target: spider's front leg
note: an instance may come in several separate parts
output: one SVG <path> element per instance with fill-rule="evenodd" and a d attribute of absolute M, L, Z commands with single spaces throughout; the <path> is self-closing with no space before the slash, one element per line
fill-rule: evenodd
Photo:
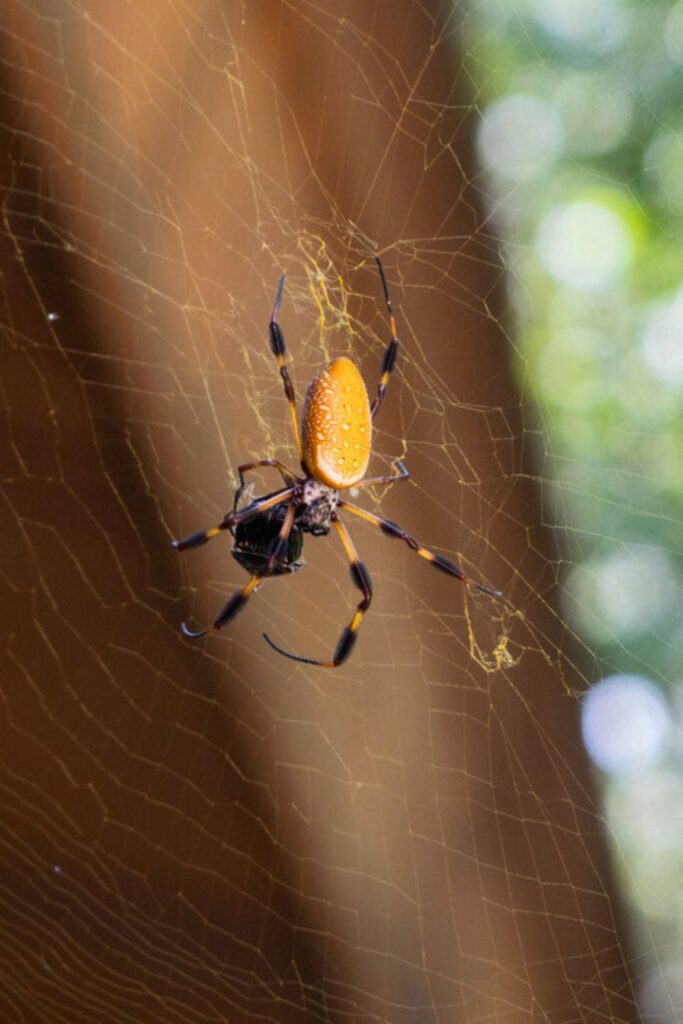
<path fill-rule="evenodd" d="M 391 336 L 384 353 L 380 371 L 380 379 L 375 397 L 371 407 L 371 416 L 374 418 L 382 402 L 389 379 L 393 371 L 398 357 L 400 344 L 397 332 L 397 328 L 387 282 L 382 263 L 379 257 L 375 256 L 381 280 L 389 321 Z"/>
<path fill-rule="evenodd" d="M 288 370 L 286 358 L 286 347 L 284 334 L 278 320 L 279 312 L 285 285 L 285 275 L 283 274 L 280 280 L 274 308 L 269 325 L 269 335 L 271 350 L 276 359 L 289 407 L 293 431 L 300 461 L 303 459 L 303 451 L 301 435 L 296 407 L 295 392 Z"/>

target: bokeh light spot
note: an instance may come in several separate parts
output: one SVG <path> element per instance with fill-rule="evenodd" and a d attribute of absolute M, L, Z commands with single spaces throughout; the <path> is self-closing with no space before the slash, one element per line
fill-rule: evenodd
<path fill-rule="evenodd" d="M 538 22 L 546 32 L 567 43 L 598 48 L 603 51 L 611 48 L 621 41 L 627 29 L 626 13 L 617 4 L 614 0 L 543 0 L 531 0 L 531 7 Z"/>
<path fill-rule="evenodd" d="M 536 237 L 536 251 L 541 262 L 554 278 L 565 284 L 579 289 L 598 290 L 616 281 L 628 267 L 632 256 L 632 240 L 626 225 L 618 213 L 599 202 L 588 200 L 577 200 L 556 207 L 548 213 L 541 223 Z"/>
<path fill-rule="evenodd" d="M 664 553 L 654 549 L 640 547 L 632 549 L 625 548 L 606 557 L 596 564 L 575 567 L 569 575 L 566 586 L 571 599 L 568 610 L 576 621 L 578 627 L 599 642 L 613 641 L 614 637 L 631 637 L 645 633 L 665 618 L 680 599 L 671 563 Z"/>
<path fill-rule="evenodd" d="M 652 767 L 661 761 L 669 747 L 673 727 L 667 704 L 660 690 L 648 678 L 632 675 L 612 675 L 603 679 L 589 690 L 582 704 L 581 728 L 585 746 L 594 762 L 605 772 L 617 775 L 631 775 Z"/>
<path fill-rule="evenodd" d="M 642 353 L 648 368 L 656 379 L 669 388 L 678 388 L 683 386 L 683 287 L 670 298 L 652 305 L 646 316 L 645 326 L 642 335 Z"/>
<path fill-rule="evenodd" d="M 545 100 L 531 95 L 516 92 L 488 106 L 479 125 L 477 142 L 481 156 L 489 168 L 500 177 L 520 181 L 545 174 L 563 146 L 563 133 L 559 115 L 553 106 Z"/>
<path fill-rule="evenodd" d="M 638 1004 L 645 1024 L 679 1024 L 683 1018 L 683 962 L 673 961 L 656 967 L 641 980 L 637 992 Z"/>

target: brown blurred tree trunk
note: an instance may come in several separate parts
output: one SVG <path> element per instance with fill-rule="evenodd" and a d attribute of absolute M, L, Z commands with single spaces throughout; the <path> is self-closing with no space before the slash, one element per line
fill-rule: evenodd
<path fill-rule="evenodd" d="M 446 3 L 217 4 L 58 4 L 49 12 L 10 0 L 2 30 L 3 344 L 3 678 L 0 726 L 2 846 L 0 1019 L 7 1021 L 571 1021 L 636 1019 L 600 814 L 577 730 L 575 647 L 558 617 L 552 569 L 558 553 L 541 511 L 521 403 L 512 379 L 503 324 L 503 274 L 474 189 L 469 101 L 457 54 L 458 10 Z M 310 597 L 322 573 L 270 583 L 227 636 L 195 648 L 177 636 L 193 594 L 179 583 L 187 573 L 198 589 L 197 614 L 211 615 L 237 580 L 225 540 L 181 560 L 169 539 L 211 522 L 228 506 L 237 462 L 276 451 L 287 416 L 264 336 L 279 271 L 288 270 L 286 324 L 299 395 L 315 367 L 296 365 L 297 353 L 318 351 L 306 268 L 318 265 L 370 298 L 355 301 L 358 323 L 375 323 L 381 302 L 375 271 L 360 270 L 363 232 L 385 252 L 405 342 L 400 369 L 380 417 L 385 449 L 399 455 L 406 432 L 414 481 L 383 496 L 382 509 L 430 543 L 457 551 L 507 594 L 505 606 L 468 599 L 399 545 L 366 532 L 357 541 L 385 586 L 352 660 L 338 673 L 317 672 L 278 659 L 259 639 L 267 615 L 277 636 L 308 655 L 325 656 L 348 612 L 335 589 Z M 476 636 L 509 637 L 496 671 L 468 649 L 468 625 Z M 442 464 L 453 438 L 467 468 L 460 488 Z M 371 382 L 377 371 L 377 345 L 362 366 Z M 311 600 L 322 618 L 319 637 L 310 630 Z M 471 534 L 453 538 L 453 523 L 472 524 Z"/>

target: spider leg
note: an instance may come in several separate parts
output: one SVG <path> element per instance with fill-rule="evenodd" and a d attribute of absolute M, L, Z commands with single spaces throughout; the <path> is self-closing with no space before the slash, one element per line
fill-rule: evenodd
<path fill-rule="evenodd" d="M 284 289 L 285 275 L 283 274 L 280 279 L 275 305 L 269 325 L 270 346 L 275 357 L 279 368 L 290 410 L 290 414 L 298 452 L 299 460 L 303 461 L 303 449 L 293 386 L 286 363 L 286 345 L 283 331 L 278 322 L 278 317 Z"/>
<path fill-rule="evenodd" d="M 294 494 L 296 488 L 292 486 L 270 494 L 252 503 L 242 510 L 228 513 L 219 525 L 206 530 L 193 533 L 182 539 L 172 541 L 172 545 L 176 550 L 181 551 L 202 546 L 222 531 L 254 517 L 262 512 L 287 500 Z"/>
<path fill-rule="evenodd" d="M 380 528 L 385 535 L 402 540 L 421 557 L 427 560 L 436 568 L 459 579 L 464 583 L 475 588 L 483 593 L 496 598 L 503 598 L 502 592 L 488 587 L 472 579 L 455 563 L 443 556 L 436 555 L 420 545 L 418 541 L 394 522 L 380 518 L 340 498 L 337 506 L 346 509 L 353 514 Z"/>
<path fill-rule="evenodd" d="M 382 486 L 390 484 L 398 481 L 410 479 L 410 474 L 402 461 L 396 459 L 395 466 L 399 471 L 397 474 L 393 475 L 376 477 L 376 478 L 365 479 L 358 483 L 353 485 L 356 488 L 362 488 L 375 485 Z"/>
<path fill-rule="evenodd" d="M 263 467 L 273 467 L 278 470 L 286 487 L 292 485 L 292 483 L 300 478 L 300 474 L 294 472 L 277 459 L 270 458 L 258 460 L 238 466 L 241 487 L 245 486 L 244 474 L 256 468 Z"/>
<path fill-rule="evenodd" d="M 380 371 L 380 381 L 378 385 L 377 393 L 371 405 L 371 417 L 375 416 L 382 402 L 389 378 L 394 368 L 398 355 L 400 343 L 397 334 L 397 328 L 383 266 L 379 256 L 375 256 L 381 279 L 385 301 L 389 317 L 389 322 L 391 333 L 391 338 L 385 350 Z"/>
<path fill-rule="evenodd" d="M 279 532 L 271 551 L 265 568 L 262 572 L 262 576 L 270 576 L 276 563 L 279 561 L 282 553 L 286 548 L 291 531 L 295 518 L 296 512 L 299 502 L 295 499 L 289 503 L 289 504 Z"/>
<path fill-rule="evenodd" d="M 240 482 L 239 486 L 235 493 L 233 508 L 234 512 L 238 510 L 242 496 L 247 488 L 254 486 L 253 480 L 250 484 L 245 479 L 245 474 L 254 469 L 261 467 L 272 467 L 277 469 L 281 476 L 286 487 L 290 487 L 297 481 L 301 479 L 299 475 L 293 472 L 286 466 L 277 459 L 261 459 L 238 466 L 238 471 Z"/>
<path fill-rule="evenodd" d="M 276 651 L 289 659 L 321 667 L 337 667 L 345 661 L 351 652 L 357 638 L 357 633 L 363 618 L 370 605 L 372 597 L 372 586 L 368 570 L 359 559 L 356 549 L 346 527 L 336 514 L 332 512 L 331 519 L 341 539 L 350 562 L 351 579 L 356 587 L 362 592 L 363 596 L 349 625 L 344 628 L 336 647 L 331 661 L 323 661 L 300 657 L 286 651 L 274 643 L 267 634 L 263 634 L 265 640 Z"/>
<path fill-rule="evenodd" d="M 204 630 L 194 631 L 190 630 L 186 623 L 181 623 L 181 629 L 184 635 L 192 640 L 202 638 L 212 632 L 216 632 L 233 619 L 246 604 L 252 592 L 256 589 L 262 578 L 259 573 L 251 576 L 247 584 L 230 598 L 217 617 L 212 626 Z"/>

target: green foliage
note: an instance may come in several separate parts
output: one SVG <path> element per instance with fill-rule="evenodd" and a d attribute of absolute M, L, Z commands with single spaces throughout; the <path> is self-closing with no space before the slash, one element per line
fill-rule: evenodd
<path fill-rule="evenodd" d="M 556 0 L 482 0 L 472 4 L 464 50 L 480 116 L 479 146 L 498 234 L 504 239 L 518 324 L 522 382 L 531 389 L 543 420 L 550 456 L 541 469 L 578 538 L 579 557 L 566 579 L 568 615 L 607 667 L 648 673 L 654 679 L 677 683 L 680 670 L 680 642 L 664 640 L 680 634 L 678 601 L 683 565 L 680 542 L 683 513 L 683 122 L 683 3 L 603 0 L 559 4 Z M 644 614 L 638 628 L 638 577 L 622 583 L 621 603 L 632 597 L 633 614 L 614 614 L 604 593 L 599 600 L 585 584 L 586 573 L 599 581 L 598 591 L 607 591 L 617 552 L 665 573 L 663 579 L 641 581 L 657 614 Z"/>

